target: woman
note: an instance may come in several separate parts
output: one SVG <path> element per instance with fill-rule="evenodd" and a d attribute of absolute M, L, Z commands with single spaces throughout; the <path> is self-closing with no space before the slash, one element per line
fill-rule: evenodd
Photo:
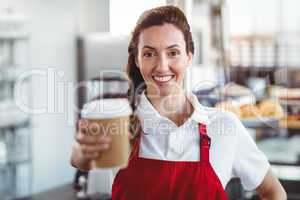
<path fill-rule="evenodd" d="M 131 120 L 131 129 L 134 145 L 129 163 L 127 168 L 119 170 L 114 181 L 112 193 L 113 199 L 124 199 L 128 200 L 141 199 L 181 199 L 227 199 L 224 189 L 229 180 L 233 177 L 239 177 L 245 189 L 250 190 L 255 189 L 262 199 L 286 199 L 285 191 L 270 170 L 270 166 L 266 158 L 258 149 L 246 130 L 234 114 L 200 105 L 195 95 L 183 91 L 183 80 L 186 69 L 192 62 L 194 47 L 189 25 L 181 10 L 173 6 L 163 6 L 146 11 L 140 18 L 134 30 L 128 49 L 129 54 L 127 72 L 132 85 L 128 95 L 134 114 Z M 72 158 L 72 165 L 84 170 L 92 169 L 94 164 L 93 159 L 97 157 L 98 153 L 108 148 L 110 140 L 108 136 L 98 140 L 79 131 L 76 136 L 78 144 L 74 148 Z"/>

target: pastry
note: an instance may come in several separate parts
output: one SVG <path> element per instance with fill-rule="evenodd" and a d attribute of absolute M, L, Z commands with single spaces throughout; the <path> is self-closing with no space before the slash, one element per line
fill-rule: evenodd
<path fill-rule="evenodd" d="M 279 103 L 275 101 L 270 99 L 266 99 L 266 100 L 261 101 L 258 106 L 260 111 L 261 116 L 269 118 L 274 118 L 279 119 L 283 117 L 284 115 L 284 111 L 282 107 Z"/>
<path fill-rule="evenodd" d="M 252 104 L 247 104 L 243 105 L 240 107 L 242 115 L 241 117 L 244 118 L 255 118 L 260 117 L 260 111 L 257 107 L 256 105 Z"/>
<path fill-rule="evenodd" d="M 285 117 L 280 120 L 280 126 L 283 128 L 296 129 L 300 129 L 300 114 L 295 114 L 293 115 L 289 115 Z"/>

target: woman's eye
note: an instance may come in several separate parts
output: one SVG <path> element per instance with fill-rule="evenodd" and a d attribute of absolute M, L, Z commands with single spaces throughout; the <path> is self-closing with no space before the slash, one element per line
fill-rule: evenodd
<path fill-rule="evenodd" d="M 143 57 L 149 58 L 155 56 L 154 52 L 145 52 L 144 54 L 143 52 Z"/>
<path fill-rule="evenodd" d="M 179 55 L 179 52 L 177 51 L 172 51 L 168 53 L 170 54 L 169 55 L 173 57 Z"/>

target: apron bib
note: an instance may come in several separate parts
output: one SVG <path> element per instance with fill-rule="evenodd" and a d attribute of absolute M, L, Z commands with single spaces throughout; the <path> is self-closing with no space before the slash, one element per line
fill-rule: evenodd
<path fill-rule="evenodd" d="M 127 168 L 119 170 L 114 180 L 112 188 L 112 199 L 115 200 L 228 200 L 227 195 L 222 186 L 222 185 L 210 163 L 209 158 L 210 139 L 207 135 L 206 130 L 206 126 L 203 124 L 199 124 L 200 144 L 200 161 L 168 161 L 143 158 L 139 157 L 140 135 L 135 143 Z"/>

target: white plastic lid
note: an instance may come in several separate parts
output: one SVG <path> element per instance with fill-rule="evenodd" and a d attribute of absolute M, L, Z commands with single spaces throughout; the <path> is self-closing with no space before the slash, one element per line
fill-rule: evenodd
<path fill-rule="evenodd" d="M 108 119 L 128 116 L 132 114 L 132 110 L 131 108 L 128 100 L 124 98 L 112 98 L 110 99 L 102 99 L 93 101 L 88 103 L 84 105 L 83 109 L 81 112 L 81 116 L 82 118 L 93 119 Z"/>

